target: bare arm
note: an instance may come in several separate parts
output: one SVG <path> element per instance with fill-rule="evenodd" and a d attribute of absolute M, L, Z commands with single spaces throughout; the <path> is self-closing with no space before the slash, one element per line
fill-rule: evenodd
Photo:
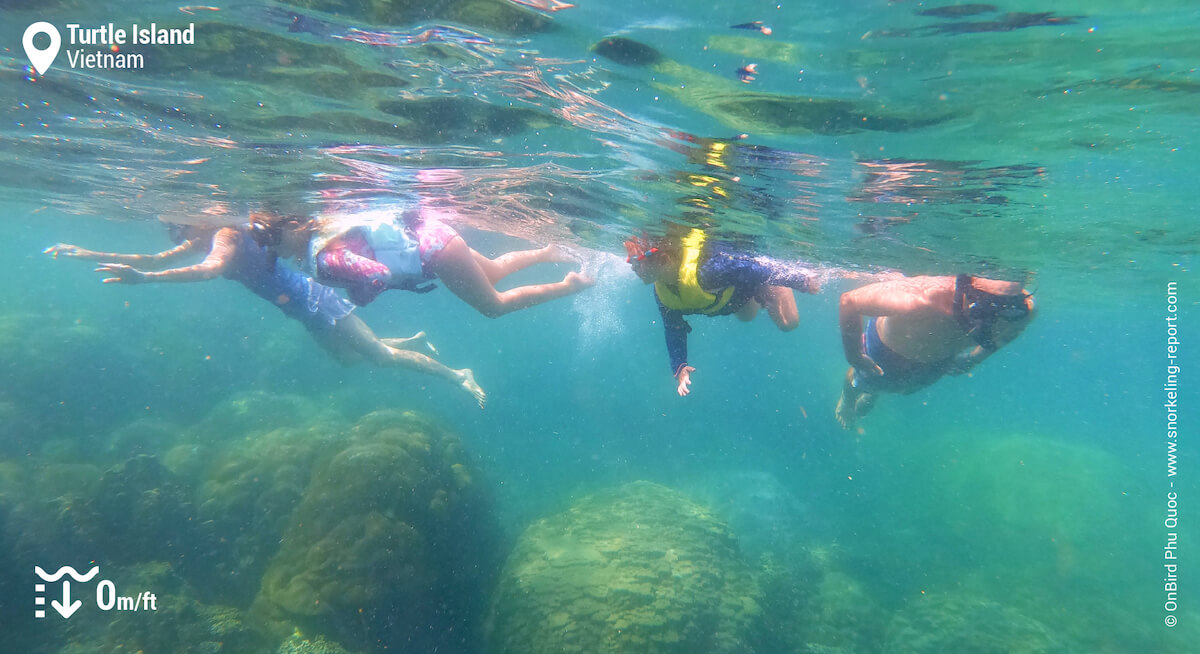
<path fill-rule="evenodd" d="M 845 357 L 852 367 L 862 370 L 874 370 L 882 375 L 881 368 L 866 354 L 862 341 L 864 332 L 863 319 L 863 312 L 847 297 L 849 293 L 842 295 L 840 307 L 840 327 Z"/>
<path fill-rule="evenodd" d="M 173 248 L 152 254 L 139 254 L 109 253 L 93 251 L 73 245 L 60 243 L 45 249 L 43 253 L 52 255 L 56 259 L 60 256 L 90 260 L 133 265 L 137 265 L 145 269 L 157 269 L 174 259 L 204 247 L 208 244 L 209 240 L 205 238 L 196 238 L 187 240 Z"/>
<path fill-rule="evenodd" d="M 236 252 L 238 237 L 237 231 L 232 228 L 223 228 L 213 236 L 211 248 L 208 254 L 202 262 L 191 266 L 172 268 L 155 272 L 146 272 L 122 263 L 104 263 L 95 270 L 112 276 L 104 278 L 102 283 L 125 283 L 130 284 L 154 282 L 168 282 L 177 283 L 202 281 L 214 278 L 222 274 Z"/>
<path fill-rule="evenodd" d="M 864 331 L 863 318 L 902 314 L 928 307 L 930 303 L 928 294 L 923 287 L 909 279 L 867 285 L 843 294 L 840 301 L 839 318 L 844 351 L 847 361 L 856 368 L 882 374 L 882 370 L 865 352 L 862 343 Z"/>

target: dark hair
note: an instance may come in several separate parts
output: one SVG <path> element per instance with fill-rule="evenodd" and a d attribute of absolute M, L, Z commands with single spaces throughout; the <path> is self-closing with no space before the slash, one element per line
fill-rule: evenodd
<path fill-rule="evenodd" d="M 180 224 L 168 223 L 167 228 L 168 236 L 173 243 L 179 245 L 188 240 L 188 227 Z"/>
<path fill-rule="evenodd" d="M 283 215 L 264 213 L 251 213 L 250 234 L 261 247 L 268 248 L 274 247 L 280 244 L 284 229 L 295 229 L 302 226 L 306 226 L 311 223 L 311 219 L 304 217 L 292 215 Z"/>

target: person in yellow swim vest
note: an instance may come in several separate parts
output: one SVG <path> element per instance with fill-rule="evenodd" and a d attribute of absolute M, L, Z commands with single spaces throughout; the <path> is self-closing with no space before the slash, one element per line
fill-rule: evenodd
<path fill-rule="evenodd" d="M 685 397 L 690 391 L 690 374 L 696 369 L 687 363 L 687 336 L 691 328 L 683 316 L 697 314 L 711 316 L 735 314 L 743 321 L 753 320 L 760 308 L 765 308 L 773 321 L 784 332 L 797 327 L 799 317 L 792 289 L 808 293 L 817 293 L 820 287 L 811 269 L 785 263 L 742 251 L 710 239 L 700 229 L 694 229 L 677 241 L 653 242 L 635 237 L 626 241 L 627 260 L 635 272 L 645 283 L 654 285 L 656 299 L 663 318 L 668 352 L 678 394 Z"/>

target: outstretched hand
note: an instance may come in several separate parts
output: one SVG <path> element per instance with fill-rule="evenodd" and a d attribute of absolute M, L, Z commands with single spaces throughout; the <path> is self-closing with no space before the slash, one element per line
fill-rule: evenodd
<path fill-rule="evenodd" d="M 60 256 L 69 257 L 84 257 L 94 253 L 91 251 L 74 245 L 62 243 L 58 243 L 43 250 L 43 254 L 48 254 L 56 259 Z"/>
<path fill-rule="evenodd" d="M 682 398 L 690 393 L 689 385 L 691 384 L 690 375 L 696 368 L 689 366 L 683 365 L 675 376 L 678 383 L 677 388 L 677 392 Z"/>
<path fill-rule="evenodd" d="M 113 276 L 104 278 L 101 282 L 106 284 L 111 283 L 138 284 L 145 281 L 146 273 L 125 264 L 108 263 L 99 265 L 94 271 Z"/>

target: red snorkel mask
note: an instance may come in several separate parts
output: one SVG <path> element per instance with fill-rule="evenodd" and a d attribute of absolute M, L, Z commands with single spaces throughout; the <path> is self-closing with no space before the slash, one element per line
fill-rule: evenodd
<path fill-rule="evenodd" d="M 624 243 L 627 254 L 626 263 L 631 263 L 643 261 L 648 257 L 659 252 L 659 248 L 650 246 L 648 242 L 641 238 L 635 237 L 628 240 Z"/>

